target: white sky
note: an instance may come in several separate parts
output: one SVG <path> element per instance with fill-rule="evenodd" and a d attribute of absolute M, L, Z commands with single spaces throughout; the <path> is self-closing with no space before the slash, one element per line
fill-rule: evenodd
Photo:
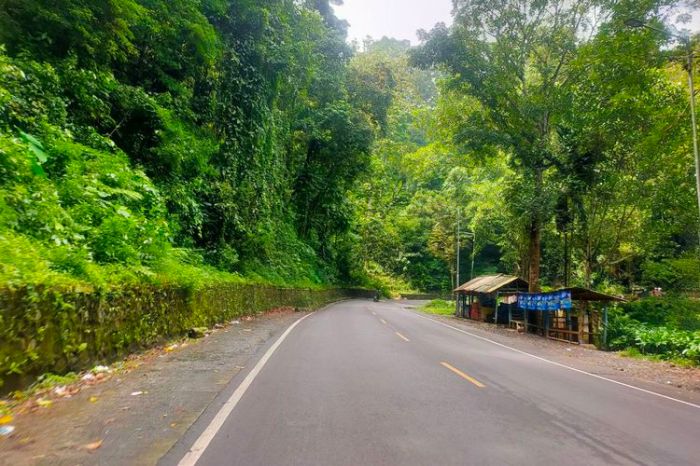
<path fill-rule="evenodd" d="M 356 39 L 360 42 L 368 35 L 377 40 L 385 36 L 405 40 L 410 40 L 412 44 L 417 45 L 416 30 L 421 29 L 430 30 L 438 22 L 451 23 L 452 0 L 344 0 L 344 5 L 334 7 L 336 14 L 339 18 L 348 20 L 350 27 L 348 40 Z"/>
<path fill-rule="evenodd" d="M 417 29 L 430 30 L 437 22 L 444 22 L 449 25 L 451 21 L 452 0 L 344 0 L 343 6 L 334 6 L 337 17 L 348 20 L 350 27 L 348 41 L 356 39 L 361 43 L 363 39 L 369 35 L 376 40 L 386 36 L 404 40 L 410 40 L 415 46 L 418 42 L 416 34 Z M 693 22 L 680 27 L 695 31 L 700 31 L 700 12 L 695 12 Z"/>

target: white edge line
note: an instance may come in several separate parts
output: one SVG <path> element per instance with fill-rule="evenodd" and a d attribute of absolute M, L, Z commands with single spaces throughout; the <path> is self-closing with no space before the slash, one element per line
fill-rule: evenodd
<path fill-rule="evenodd" d="M 590 376 L 598 379 L 603 380 L 638 391 L 673 401 L 689 406 L 700 409 L 700 405 L 675 398 L 645 389 L 592 373 L 550 360 L 503 344 L 458 328 L 426 316 L 421 315 L 415 312 L 409 311 L 412 314 L 435 323 L 473 337 L 513 351 L 559 367 Z"/>
<path fill-rule="evenodd" d="M 267 351 L 220 409 L 214 418 L 198 438 L 190 449 L 180 461 L 177 466 L 194 466 L 203 454 L 228 417 L 234 409 L 256 377 L 277 349 L 297 325 L 312 314 L 309 314 L 299 319 L 290 326 Z"/>

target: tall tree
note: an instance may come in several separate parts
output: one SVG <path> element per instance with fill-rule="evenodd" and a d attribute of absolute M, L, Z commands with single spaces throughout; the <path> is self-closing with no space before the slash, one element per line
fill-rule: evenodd
<path fill-rule="evenodd" d="M 615 9 L 624 9 L 627 2 L 603 2 L 595 0 L 545 0 L 536 2 L 520 0 L 454 0 L 455 23 L 450 29 L 441 24 L 424 37 L 426 43 L 413 53 L 413 62 L 423 66 L 438 65 L 450 75 L 448 87 L 472 96 L 479 106 L 465 117 L 457 134 L 457 143 L 476 151 L 492 151 L 496 148 L 511 156 L 512 166 L 520 174 L 519 201 L 511 204 L 516 210 L 514 214 L 521 217 L 527 236 L 527 255 L 524 259 L 531 288 L 535 291 L 539 287 L 542 231 L 552 214 L 556 197 L 553 192 L 552 168 L 556 167 L 555 154 L 556 129 L 566 109 L 566 98 L 581 76 L 572 72 L 570 65 L 576 57 L 580 45 L 596 32 L 597 21 L 610 16 Z M 627 10 L 628 14 L 644 13 L 658 2 L 645 2 Z"/>

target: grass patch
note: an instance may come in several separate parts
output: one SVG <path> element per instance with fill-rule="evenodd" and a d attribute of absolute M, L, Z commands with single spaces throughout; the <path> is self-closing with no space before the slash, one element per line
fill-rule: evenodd
<path fill-rule="evenodd" d="M 698 364 L 691 360 L 679 357 L 663 357 L 662 355 L 654 354 L 643 354 L 637 347 L 631 347 L 619 352 L 621 356 L 634 359 L 671 363 L 677 366 L 688 368 L 698 367 Z"/>
<path fill-rule="evenodd" d="M 455 314 L 455 301 L 448 301 L 437 299 L 439 300 L 434 300 L 426 304 L 421 307 L 421 311 L 431 314 L 439 315 L 443 315 L 450 316 Z"/>

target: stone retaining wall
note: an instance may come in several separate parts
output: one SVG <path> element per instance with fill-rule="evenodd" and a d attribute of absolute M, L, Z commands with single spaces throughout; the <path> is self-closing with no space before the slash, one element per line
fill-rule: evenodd
<path fill-rule="evenodd" d="M 195 291 L 174 287 L 145 287 L 106 292 L 69 292 L 38 288 L 25 288 L 0 290 L 0 393 L 26 387 L 40 374 L 50 372 L 59 374 L 88 368 L 97 363 L 107 363 L 135 351 L 153 346 L 173 337 L 184 335 L 192 327 L 210 327 L 234 318 L 280 307 L 293 307 L 303 309 L 314 309 L 345 298 L 372 297 L 373 291 L 342 288 L 319 290 L 229 284 Z"/>

